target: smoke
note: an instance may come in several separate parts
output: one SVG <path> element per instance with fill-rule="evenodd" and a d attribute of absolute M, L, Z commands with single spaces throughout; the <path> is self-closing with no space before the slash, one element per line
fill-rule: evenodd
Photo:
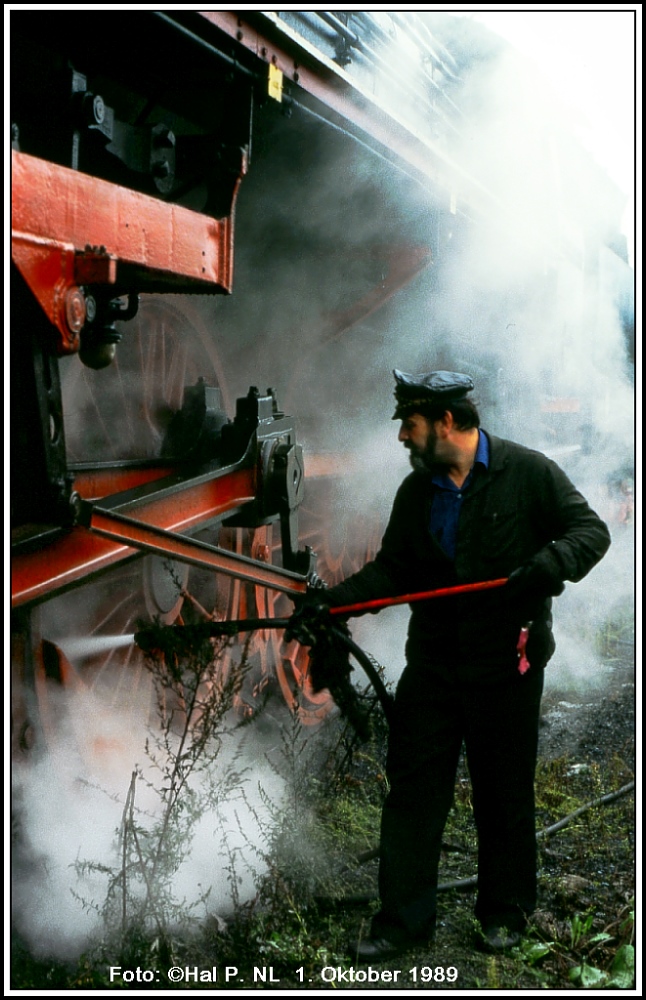
<path fill-rule="evenodd" d="M 273 146 L 270 134 L 241 190 L 238 220 L 238 296 L 216 304 L 225 368 L 246 378 L 251 370 L 278 388 L 281 404 L 294 415 L 307 458 L 321 454 L 342 456 L 340 480 L 332 489 L 310 479 L 306 504 L 316 509 L 320 574 L 332 584 L 375 552 L 365 539 L 367 523 L 385 524 L 395 491 L 408 470 L 392 417 L 392 367 L 414 372 L 440 368 L 470 372 L 476 383 L 475 395 L 486 430 L 546 452 L 558 462 L 612 529 L 614 549 L 583 583 L 571 584 L 556 605 L 557 652 L 547 682 L 588 684 L 606 676 L 598 651 L 598 636 L 633 602 L 632 525 L 621 520 L 621 507 L 634 478 L 633 280 L 619 231 L 626 197 L 578 142 L 574 114 L 536 67 L 483 26 L 442 14 L 426 14 L 425 23 L 455 57 L 441 84 L 459 111 L 450 128 L 440 115 L 430 127 L 441 167 L 428 170 L 443 181 L 424 184 L 389 167 L 348 138 L 320 127 L 295 109 L 287 141 Z M 405 612 L 357 622 L 357 633 L 394 678 L 401 669 Z M 352 308 L 392 274 L 392 261 L 410 254 L 412 245 L 432 248 L 432 264 L 409 270 L 396 291 L 364 316 Z M 390 65 L 399 65 L 405 45 L 400 36 L 385 55 Z M 403 57 L 407 76 L 415 74 L 411 52 Z M 307 510 L 302 518 L 310 544 Z"/>
<path fill-rule="evenodd" d="M 147 698 L 141 697 L 128 716 L 109 710 L 104 701 L 88 691 L 50 693 L 58 724 L 48 737 L 46 751 L 23 769 L 15 769 L 13 793 L 17 838 L 13 869 L 13 924 L 34 955 L 73 959 L 95 943 L 107 942 L 118 927 L 108 905 L 109 873 L 121 870 L 121 834 L 126 798 L 134 769 L 140 773 L 135 790 L 135 820 L 143 829 L 154 829 L 164 811 L 159 793 L 165 777 L 147 749 L 158 730 L 149 727 Z M 203 803 L 189 824 L 181 845 L 170 841 L 167 850 L 177 852 L 177 864 L 169 888 L 184 917 L 225 922 L 237 904 L 253 897 L 264 874 L 276 823 L 282 822 L 286 784 L 280 773 L 280 734 L 276 724 L 234 730 L 235 719 L 224 720 L 221 747 L 211 766 L 192 780 L 193 794 L 183 793 L 184 807 L 190 811 L 198 800 Z M 136 893 L 137 872 L 130 876 L 130 888 Z M 307 754 L 301 740 L 296 754 Z"/>
<path fill-rule="evenodd" d="M 117 649 L 129 646 L 134 642 L 134 633 L 122 635 L 93 637 L 65 638 L 60 643 L 67 657 L 71 659 L 97 655 L 112 649 Z"/>
<path fill-rule="evenodd" d="M 460 105 L 467 116 L 459 134 L 450 137 L 450 156 L 487 189 L 478 223 L 466 226 L 458 213 L 445 221 L 443 254 L 402 293 L 384 320 L 393 324 L 394 338 L 382 338 L 376 354 L 387 373 L 394 366 L 413 372 L 442 368 L 471 372 L 485 429 L 546 452 L 557 460 L 612 529 L 613 546 L 607 558 L 580 584 L 569 584 L 565 595 L 556 602 L 557 654 L 547 674 L 548 684 L 601 687 L 609 675 L 600 656 L 600 637 L 630 616 L 633 606 L 634 530 L 625 509 L 633 478 L 633 375 L 630 354 L 631 273 L 615 247 L 624 198 L 605 174 L 574 142 L 572 121 L 554 93 L 512 49 L 466 21 L 451 24 L 453 50 L 462 52 Z M 396 429 L 392 424 L 391 439 L 369 469 L 361 469 L 356 478 L 357 496 L 367 498 L 374 489 L 394 491 L 401 466 L 396 457 Z M 373 624 L 375 654 L 393 657 L 390 622 L 378 638 Z M 429 16 L 430 25 L 447 32 L 449 21 Z"/>

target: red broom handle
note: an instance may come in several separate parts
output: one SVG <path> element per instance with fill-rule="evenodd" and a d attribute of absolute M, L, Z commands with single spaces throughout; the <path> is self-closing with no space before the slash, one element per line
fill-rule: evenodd
<path fill-rule="evenodd" d="M 331 615 L 352 614 L 359 612 L 376 610 L 386 607 L 409 603 L 441 597 L 457 595 L 472 592 L 486 590 L 501 587 L 507 583 L 507 578 L 499 578 L 494 580 L 477 582 L 432 590 L 424 592 L 384 598 L 348 605 L 329 608 Z"/>

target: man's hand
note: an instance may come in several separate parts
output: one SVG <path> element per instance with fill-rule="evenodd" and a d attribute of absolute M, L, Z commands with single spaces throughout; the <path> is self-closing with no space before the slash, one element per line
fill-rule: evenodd
<path fill-rule="evenodd" d="M 547 598 L 560 595 L 564 590 L 564 584 L 556 569 L 548 565 L 546 560 L 538 557 L 511 572 L 504 590 L 507 598 L 514 611 L 518 613 L 524 625 L 538 616 L 541 606 Z"/>
<path fill-rule="evenodd" d="M 308 591 L 298 605 L 290 618 L 284 633 L 284 639 L 288 642 L 294 640 L 306 646 L 314 646 L 326 625 L 330 623 L 330 604 L 322 588 L 315 588 Z"/>

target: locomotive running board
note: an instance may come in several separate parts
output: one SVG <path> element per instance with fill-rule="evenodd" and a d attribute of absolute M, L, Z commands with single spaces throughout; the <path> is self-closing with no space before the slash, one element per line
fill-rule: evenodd
<path fill-rule="evenodd" d="M 272 566 L 209 544 L 141 521 L 87 502 L 81 502 L 78 522 L 95 534 L 129 546 L 225 574 L 241 580 L 289 594 L 305 594 L 308 585 L 307 578 L 285 569 Z"/>

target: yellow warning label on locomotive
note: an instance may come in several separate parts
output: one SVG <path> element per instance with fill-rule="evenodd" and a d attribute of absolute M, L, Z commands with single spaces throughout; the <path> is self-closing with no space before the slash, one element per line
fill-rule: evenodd
<path fill-rule="evenodd" d="M 276 66 L 273 63 L 269 65 L 268 91 L 268 95 L 279 102 L 282 102 L 283 81 L 283 72 Z"/>

